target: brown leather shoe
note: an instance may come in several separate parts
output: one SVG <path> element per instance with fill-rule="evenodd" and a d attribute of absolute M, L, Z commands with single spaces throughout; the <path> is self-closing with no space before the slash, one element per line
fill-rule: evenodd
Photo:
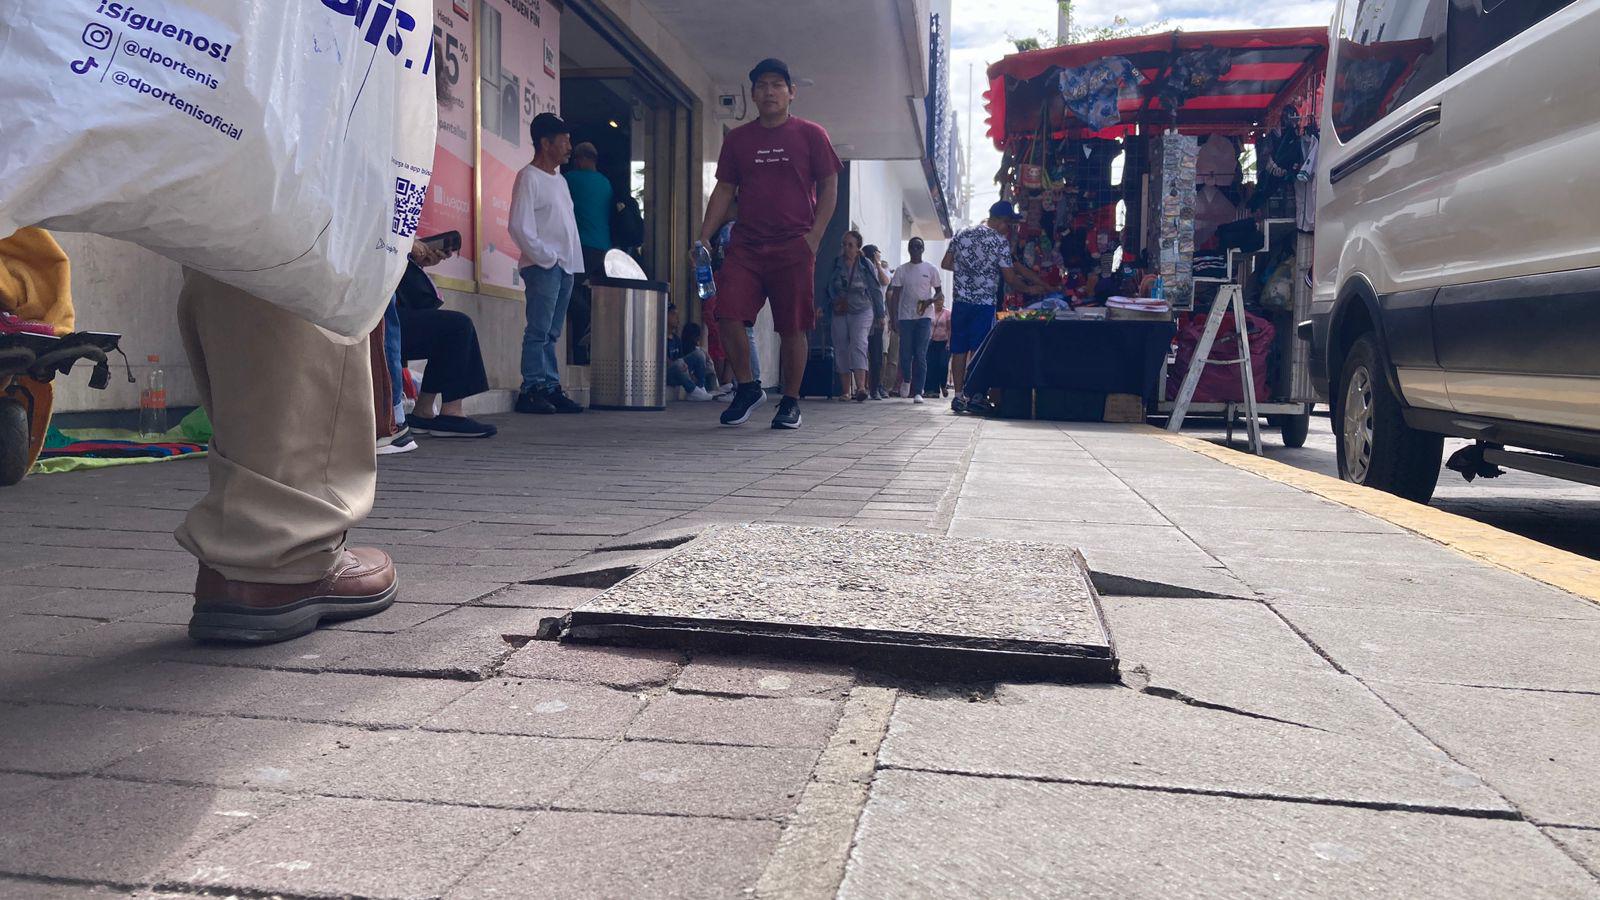
<path fill-rule="evenodd" d="M 194 609 L 188 632 L 193 640 L 264 644 L 292 639 L 313 631 L 323 619 L 340 620 L 359 618 L 381 612 L 393 603 L 398 591 L 398 577 L 390 557 L 380 549 L 362 548 L 346 550 L 332 572 L 318 582 L 298 584 L 277 584 L 231 581 L 202 563 L 196 580 Z"/>

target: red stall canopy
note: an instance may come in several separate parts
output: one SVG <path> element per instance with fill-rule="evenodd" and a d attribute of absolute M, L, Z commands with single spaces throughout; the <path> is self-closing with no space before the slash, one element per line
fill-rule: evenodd
<path fill-rule="evenodd" d="M 1179 128 L 1244 128 L 1261 124 L 1270 112 L 1293 98 L 1325 66 L 1328 32 L 1327 27 L 1215 32 L 1175 32 L 1124 38 L 1024 52 L 1006 57 L 989 68 L 990 89 L 985 93 L 990 138 L 1003 150 L 1007 134 L 1031 132 L 1039 127 L 1039 103 L 1051 89 L 1042 76 L 1052 75 L 1056 70 L 1076 68 L 1111 56 L 1128 59 L 1146 78 L 1137 97 L 1124 98 L 1118 104 L 1124 121 L 1100 136 L 1127 132 L 1143 117 L 1158 113 L 1161 123 L 1174 121 L 1157 96 L 1176 59 L 1187 52 L 1212 49 L 1225 51 L 1232 68 L 1189 99 L 1176 111 Z M 1015 120 L 1008 120 L 1008 106 L 1015 106 Z M 1029 96 L 1017 97 L 1019 91 L 1027 91 Z"/>

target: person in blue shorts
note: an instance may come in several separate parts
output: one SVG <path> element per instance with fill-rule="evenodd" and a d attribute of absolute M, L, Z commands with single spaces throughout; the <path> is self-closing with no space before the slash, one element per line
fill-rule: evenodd
<path fill-rule="evenodd" d="M 958 404 L 961 399 L 970 355 L 980 347 L 994 325 L 1002 283 L 1020 292 L 1046 293 L 1049 289 L 1032 271 L 1014 261 L 1010 238 L 1015 225 L 1021 218 L 1011 202 L 1002 200 L 990 206 L 988 220 L 958 232 L 952 240 L 942 263 L 942 268 L 954 273 L 954 302 L 951 309 L 951 331 L 949 345 L 951 371 Z"/>

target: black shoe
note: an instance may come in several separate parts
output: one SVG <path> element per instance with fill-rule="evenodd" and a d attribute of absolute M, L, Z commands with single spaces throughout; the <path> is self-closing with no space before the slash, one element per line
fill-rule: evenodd
<path fill-rule="evenodd" d="M 516 412 L 528 414 L 554 414 L 556 409 L 539 389 L 531 389 L 520 394 L 515 403 L 514 408 Z"/>
<path fill-rule="evenodd" d="M 721 414 L 721 423 L 725 426 L 736 426 L 744 424 L 751 417 L 753 410 L 765 400 L 765 393 L 758 381 L 740 384 L 729 407 Z"/>
<path fill-rule="evenodd" d="M 802 421 L 798 400 L 794 398 L 784 397 L 772 421 L 772 429 L 785 429 L 794 430 L 800 428 Z"/>
<path fill-rule="evenodd" d="M 554 409 L 555 413 L 568 414 L 576 414 L 584 411 L 584 407 L 566 396 L 558 385 L 545 393 L 544 398 Z"/>
<path fill-rule="evenodd" d="M 470 418 L 460 416 L 438 415 L 430 418 L 420 418 L 413 416 L 408 422 L 413 431 L 419 434 L 450 438 L 487 438 L 497 434 L 497 426 L 479 422 Z"/>

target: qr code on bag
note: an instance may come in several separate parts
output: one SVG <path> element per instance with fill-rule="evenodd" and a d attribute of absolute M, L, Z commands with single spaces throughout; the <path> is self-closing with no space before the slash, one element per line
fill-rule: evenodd
<path fill-rule="evenodd" d="M 406 178 L 396 178 L 395 210 L 391 228 L 393 233 L 401 237 L 410 237 L 415 234 L 426 197 L 426 187 L 415 183 Z"/>

